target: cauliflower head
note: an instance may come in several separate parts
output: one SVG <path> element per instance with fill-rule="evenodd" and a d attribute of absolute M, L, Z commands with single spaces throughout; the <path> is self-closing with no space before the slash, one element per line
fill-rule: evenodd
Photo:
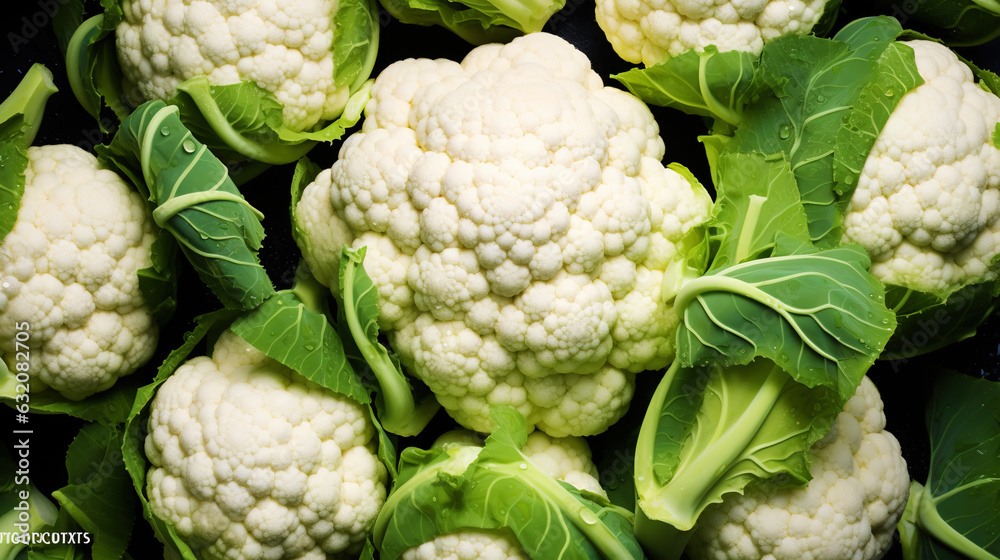
<path fill-rule="evenodd" d="M 119 378 L 134 372 L 151 358 L 158 340 L 159 328 L 139 287 L 138 271 L 151 266 L 151 249 L 158 231 L 141 195 L 111 170 L 101 168 L 95 156 L 71 144 L 28 147 L 24 192 L 14 227 L 0 245 L 0 349 L 13 372 L 17 353 L 28 347 L 31 391 L 51 388 L 67 399 L 78 400 L 111 387 Z M 28 337 L 18 336 L 17 326 L 26 323 Z"/>
<path fill-rule="evenodd" d="M 1000 251 L 1000 152 L 991 137 L 1000 118 L 1000 98 L 976 85 L 971 70 L 948 48 L 932 41 L 907 41 L 915 53 L 917 70 L 925 82 L 904 95 L 882 130 L 865 162 L 844 220 L 843 241 L 862 245 L 872 257 L 872 274 L 884 282 L 926 292 L 947 294 L 967 284 L 997 279 L 998 267 L 994 262 Z"/>
<path fill-rule="evenodd" d="M 258 351 L 228 330 L 217 341 L 211 357 L 196 357 L 183 364 L 161 385 L 151 405 L 145 451 L 151 464 L 146 490 L 155 515 L 174 526 L 180 536 L 206 560 L 225 559 L 257 560 L 346 558 L 359 552 L 386 497 L 387 471 L 375 454 L 376 434 L 370 415 L 361 405 L 310 382 Z"/>
<path fill-rule="evenodd" d="M 759 54 L 765 42 L 785 35 L 809 33 L 823 16 L 828 4 L 840 5 L 826 0 L 596 0 L 596 19 L 615 51 L 626 61 L 651 66 L 689 50 L 702 50 L 711 45 L 722 51 L 739 50 Z"/>
<path fill-rule="evenodd" d="M 554 438 L 536 430 L 529 435 L 522 452 L 539 470 L 578 489 L 594 493 L 606 498 L 607 494 L 600 485 L 597 467 L 592 461 L 590 448 L 583 438 L 573 437 Z M 440 536 L 428 542 L 405 551 L 402 556 L 403 560 L 529 560 L 528 556 L 522 549 L 512 532 L 501 530 L 467 529 Z M 471 456 L 463 456 L 459 462 L 466 464 L 475 458 Z"/>
<path fill-rule="evenodd" d="M 868 560 L 882 557 L 891 545 L 896 525 L 904 510 L 909 491 L 909 477 L 898 441 L 887 430 L 882 401 L 874 384 L 866 377 L 836 419 L 830 431 L 812 447 L 811 479 L 806 487 L 796 488 L 753 487 L 743 495 L 730 494 L 720 503 L 708 507 L 699 520 L 686 551 L 693 560 L 757 559 Z"/>
<path fill-rule="evenodd" d="M 462 61 L 411 59 L 389 65 L 375 81 L 362 129 L 345 140 L 336 163 L 306 187 L 296 208 L 299 247 L 317 277 L 336 291 L 341 246 L 368 247 L 364 267 L 379 289 L 380 325 L 406 366 L 434 392 L 442 406 L 465 428 L 490 432 L 490 404 L 514 406 L 532 425 L 555 436 L 596 434 L 622 416 L 632 396 L 635 372 L 662 367 L 672 359 L 677 316 L 661 299 L 661 288 L 668 265 L 686 256 L 685 244 L 708 216 L 711 199 L 702 186 L 660 163 L 666 151 L 651 113 L 636 97 L 603 84 L 585 56 L 565 40 L 539 32 L 500 44 L 477 47 Z"/>
<path fill-rule="evenodd" d="M 123 19 L 116 30 L 116 46 L 122 70 L 146 100 L 166 100 L 174 95 L 179 84 L 193 77 L 204 76 L 214 85 L 226 85 L 249 81 L 272 93 L 282 107 L 283 125 L 294 131 L 308 130 L 318 123 L 329 121 L 340 115 L 349 98 L 349 86 L 335 84 L 333 43 L 335 31 L 334 16 L 339 4 L 336 0 L 275 1 L 269 0 L 168 0 L 153 2 L 146 0 L 123 0 Z"/>

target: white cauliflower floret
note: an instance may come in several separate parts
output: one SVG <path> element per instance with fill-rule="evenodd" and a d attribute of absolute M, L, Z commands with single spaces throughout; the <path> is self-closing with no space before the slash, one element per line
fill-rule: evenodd
<path fill-rule="evenodd" d="M 125 0 L 123 7 L 124 18 L 116 30 L 116 45 L 123 72 L 146 99 L 169 99 L 180 83 L 197 76 L 205 76 L 212 85 L 226 85 L 250 81 L 272 93 L 282 105 L 284 126 L 300 132 L 339 116 L 349 98 L 349 86 L 335 84 L 333 51 L 334 27 L 333 16 L 338 6 L 335 0 L 276 1 L 266 0 L 169 0 L 153 2 L 146 0 Z"/>
<path fill-rule="evenodd" d="M 700 51 L 711 45 L 722 51 L 739 50 L 759 54 L 765 42 L 785 35 L 809 33 L 823 16 L 828 0 L 597 0 L 595 18 L 616 52 L 627 61 L 651 66 L 689 50 Z"/>
<path fill-rule="evenodd" d="M 516 539 L 506 532 L 470 529 L 441 536 L 419 546 L 405 551 L 402 556 L 403 560 L 528 560 L 528 556 L 524 553 Z"/>
<path fill-rule="evenodd" d="M 118 378 L 132 373 L 151 358 L 157 343 L 159 330 L 139 286 L 138 271 L 151 266 L 151 249 L 157 230 L 141 195 L 110 170 L 100 168 L 94 155 L 70 144 L 28 147 L 24 192 L 15 225 L 0 246 L 0 349 L 12 372 L 18 355 L 28 355 L 32 392 L 50 387 L 69 399 L 78 400 L 111 387 Z M 29 336 L 16 336 L 18 329 Z"/>
<path fill-rule="evenodd" d="M 336 558 L 359 552 L 385 499 L 387 471 L 375 454 L 376 434 L 369 414 L 361 405 L 305 380 L 248 344 L 229 330 L 218 339 L 211 357 L 197 357 L 184 363 L 161 385 L 151 405 L 145 452 L 151 464 L 146 488 L 154 514 L 175 527 L 182 538 L 206 560 L 221 559 L 263 560 Z"/>
<path fill-rule="evenodd" d="M 910 41 L 923 84 L 904 95 L 884 126 L 867 159 L 845 217 L 843 242 L 861 244 L 872 257 L 872 274 L 884 282 L 921 291 L 947 294 L 964 285 L 997 278 L 997 267 L 991 263 L 1000 253 L 1000 152 L 993 144 L 992 135 L 1000 117 L 1000 98 L 976 85 L 971 70 L 947 47 L 930 41 Z"/>
<path fill-rule="evenodd" d="M 554 436 L 598 434 L 623 414 L 632 396 L 635 372 L 666 366 L 673 357 L 677 316 L 660 298 L 666 267 L 683 257 L 677 244 L 707 219 L 711 200 L 703 188 L 661 164 L 665 148 L 651 113 L 635 96 L 605 86 L 584 55 L 561 38 L 537 32 L 510 42 L 477 47 L 460 63 L 444 60 L 405 60 L 388 66 L 375 81 L 362 130 L 346 139 L 337 162 L 305 189 L 297 208 L 300 248 L 316 276 L 335 290 L 341 245 L 368 247 L 364 267 L 377 286 L 380 306 L 379 324 L 406 365 L 433 391 L 444 408 L 466 428 L 490 431 L 489 406 L 512 405 L 534 426 Z"/>
<path fill-rule="evenodd" d="M 583 438 L 573 437 L 555 438 L 537 431 L 530 434 L 521 451 L 540 472 L 567 483 L 582 491 L 588 491 L 607 498 L 607 494 L 600 485 L 597 469 L 591 458 L 590 448 Z M 522 549 L 515 536 L 508 530 L 496 531 L 480 529 L 466 529 L 440 536 L 428 542 L 405 551 L 402 556 L 403 560 L 528 560 L 528 556 Z M 447 434 L 452 440 L 460 441 L 461 434 Z M 473 459 L 473 455 L 460 462 L 463 466 Z"/>
<path fill-rule="evenodd" d="M 905 507 L 909 490 L 909 477 L 898 441 L 886 430 L 882 402 L 875 385 L 865 377 L 853 397 L 846 403 L 830 431 L 812 447 L 811 481 L 804 488 L 779 488 L 753 487 L 743 495 L 730 494 L 720 503 L 708 507 L 700 518 L 686 551 L 693 560 L 757 559 L 772 560 L 868 560 L 882 557 L 891 545 L 896 525 Z"/>
<path fill-rule="evenodd" d="M 598 470 L 591 457 L 591 451 L 585 439 L 577 437 L 567 437 L 555 438 L 538 431 L 529 434 L 522 451 L 539 470 L 558 480 L 565 482 L 582 491 L 587 491 L 608 498 L 605 490 L 600 486 Z"/>

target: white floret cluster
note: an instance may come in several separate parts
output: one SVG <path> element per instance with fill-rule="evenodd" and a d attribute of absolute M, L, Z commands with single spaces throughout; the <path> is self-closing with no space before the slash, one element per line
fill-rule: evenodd
<path fill-rule="evenodd" d="M 462 61 L 412 59 L 391 64 L 376 80 L 362 130 L 346 139 L 337 162 L 306 188 L 297 209 L 300 248 L 318 278 L 336 290 L 340 246 L 368 247 L 364 266 L 379 290 L 380 326 L 388 332 L 393 348 L 460 424 L 473 430 L 490 431 L 489 405 L 512 405 L 534 426 L 554 436 L 599 434 L 623 414 L 632 396 L 635 372 L 666 366 L 674 355 L 673 337 L 679 319 L 660 295 L 667 267 L 686 256 L 683 242 L 708 217 L 711 200 L 703 188 L 660 162 L 666 151 L 653 115 L 639 100 L 618 89 L 606 87 L 584 54 L 556 36 L 536 32 L 508 43 L 477 47 Z"/>
<path fill-rule="evenodd" d="M 627 61 L 651 66 L 689 50 L 700 51 L 711 45 L 722 51 L 739 50 L 759 54 L 767 41 L 786 35 L 809 33 L 822 17 L 828 0 L 739 0 L 725 1 L 703 0 L 597 0 L 596 11 L 597 21 L 616 52 Z"/>
<path fill-rule="evenodd" d="M 116 30 L 116 45 L 123 72 L 146 100 L 171 98 L 180 82 L 204 75 L 212 85 L 228 85 L 250 80 L 271 93 L 283 107 L 284 126 L 300 132 L 339 116 L 349 97 L 349 86 L 338 86 L 334 79 L 335 66 L 332 48 L 335 29 L 332 17 L 339 4 L 333 0 L 298 0 L 294 2 L 279 0 L 168 0 L 151 3 L 147 0 L 126 0 L 123 4 L 124 18 Z"/>
<path fill-rule="evenodd" d="M 976 85 L 972 72 L 948 47 L 928 41 L 910 41 L 923 84 L 904 95 L 882 130 L 865 163 L 845 218 L 843 241 L 862 245 L 872 257 L 872 274 L 884 282 L 923 291 L 945 294 L 966 284 L 995 279 L 999 270 L 993 262 L 1000 253 L 1000 152 L 991 139 L 1000 117 L 1000 98 Z"/>
<path fill-rule="evenodd" d="M 375 429 L 367 409 L 304 379 L 259 352 L 228 330 L 217 340 L 212 357 L 198 357 L 185 362 L 161 385 L 151 405 L 145 451 L 151 465 L 147 480 L 147 491 L 154 514 L 176 528 L 179 535 L 206 560 L 320 560 L 359 552 L 386 497 L 387 471 L 375 454 Z"/>
<path fill-rule="evenodd" d="M 110 387 L 121 377 L 132 373 L 151 358 L 158 340 L 159 328 L 139 287 L 138 271 L 151 266 L 151 248 L 158 231 L 140 194 L 110 170 L 100 168 L 94 155 L 70 144 L 29 147 L 24 192 L 14 227 L 0 246 L 0 349 L 12 372 L 19 352 L 28 356 L 32 392 L 50 387 L 68 399 L 79 400 Z M 18 330 L 29 336 L 17 337 Z"/>
<path fill-rule="evenodd" d="M 402 556 L 402 560 L 528 560 L 528 556 L 524 553 L 516 539 L 506 531 L 474 530 L 470 529 L 441 536 L 419 546 L 405 551 Z"/>
<path fill-rule="evenodd" d="M 585 439 L 576 437 L 567 437 L 555 438 L 540 432 L 532 432 L 521 450 L 540 471 L 556 479 L 567 483 L 580 490 L 584 490 L 607 498 L 605 490 L 600 485 L 598 469 L 593 462 L 590 449 Z"/>

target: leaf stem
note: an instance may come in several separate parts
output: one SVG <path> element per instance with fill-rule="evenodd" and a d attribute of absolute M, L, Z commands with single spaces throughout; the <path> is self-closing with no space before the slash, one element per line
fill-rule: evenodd
<path fill-rule="evenodd" d="M 942 518 L 937 508 L 938 505 L 945 497 L 932 497 L 927 490 L 923 489 L 917 493 L 916 518 L 917 525 L 930 534 L 933 538 L 960 554 L 972 560 L 998 560 L 998 557 L 989 552 L 958 531 Z"/>
<path fill-rule="evenodd" d="M 742 262 L 750 256 L 750 251 L 753 241 L 753 234 L 756 229 L 762 210 L 764 204 L 768 198 L 759 195 L 751 194 L 749 200 L 742 229 L 739 233 L 734 262 L 737 263 Z"/>
<path fill-rule="evenodd" d="M 18 393 L 17 388 L 20 383 L 16 380 L 15 375 L 8 367 L 6 363 L 3 359 L 2 353 L 0 353 L 0 399 L 15 399 Z M 2 559 L 3 555 L 0 555 L 0 559 Z"/>
<path fill-rule="evenodd" d="M 655 511 L 654 519 L 665 522 L 681 531 L 688 531 L 693 528 L 705 495 L 744 453 L 749 443 L 761 428 L 791 377 L 778 366 L 771 364 L 763 374 L 763 380 L 753 385 L 760 388 L 746 407 L 736 411 L 737 417 L 720 419 L 719 424 L 724 430 L 711 438 L 711 446 L 688 455 L 678 466 L 669 481 L 652 492 L 640 492 L 639 505 L 648 515 L 650 511 Z M 645 421 L 640 432 L 640 439 L 647 425 Z M 650 429 L 655 429 L 658 422 L 654 422 Z M 657 409 L 657 420 L 662 411 Z M 714 375 L 727 375 L 724 371 Z M 740 372 L 744 375 L 752 375 L 747 372 Z"/>
<path fill-rule="evenodd" d="M 23 521 L 20 514 L 25 510 L 14 509 L 13 504 L 9 511 L 0 514 L 0 534 L 4 534 L 7 538 L 0 542 L 0 559 L 8 560 L 16 558 L 19 552 L 25 548 L 31 542 L 12 542 L 11 536 L 27 537 L 32 533 L 38 532 L 44 528 L 55 525 L 58 517 L 58 510 L 33 483 L 29 483 L 28 489 L 22 491 L 28 492 L 28 498 L 21 501 L 19 492 L 13 500 L 17 506 L 26 505 L 28 517 L 27 521 Z"/>
<path fill-rule="evenodd" d="M 301 259 L 296 269 L 291 291 L 303 304 L 305 308 L 315 313 L 325 315 L 329 314 L 328 297 L 330 294 L 329 289 L 321 284 L 310 271 L 304 261 Z"/>
<path fill-rule="evenodd" d="M 341 287 L 346 319 L 350 333 L 364 360 L 371 368 L 377 380 L 381 391 L 379 395 L 384 404 L 384 411 L 380 418 L 383 428 L 388 432 L 405 437 L 414 436 L 420 433 L 440 407 L 434 397 L 428 398 L 419 404 L 415 404 L 411 387 L 402 372 L 391 360 L 382 346 L 372 342 L 354 307 L 357 300 L 355 293 L 355 277 L 357 268 L 363 266 L 363 253 L 345 251 L 341 258 L 350 258 L 351 262 L 344 267 L 343 280 Z"/>
<path fill-rule="evenodd" d="M 177 89 L 188 94 L 214 132 L 230 147 L 250 159 L 271 164 L 278 165 L 294 162 L 304 155 L 315 146 L 316 142 L 308 141 L 297 144 L 285 144 L 273 143 L 266 145 L 254 141 L 235 130 L 212 96 L 210 84 L 205 77 L 196 77 L 183 82 Z"/>
<path fill-rule="evenodd" d="M 52 72 L 41 63 L 36 63 L 31 66 L 12 93 L 0 105 L 0 122 L 3 122 L 18 114 L 23 115 L 26 128 L 24 133 L 26 145 L 31 146 L 40 127 L 47 101 L 52 94 L 58 91 L 54 83 Z"/>
<path fill-rule="evenodd" d="M 691 531 L 683 531 L 668 523 L 650 519 L 641 507 L 637 507 L 635 514 L 634 532 L 644 551 L 651 560 L 677 560 L 681 558 L 692 533 Z"/>
<path fill-rule="evenodd" d="M 86 20 L 78 27 L 69 40 L 65 57 L 67 77 L 71 90 L 80 104 L 92 117 L 99 118 L 101 107 L 100 96 L 95 94 L 93 88 L 88 88 L 83 84 L 87 70 L 87 52 L 93 38 L 102 32 L 104 20 L 104 14 L 98 14 Z"/>
<path fill-rule="evenodd" d="M 152 194 L 154 191 L 152 186 L 158 186 L 156 172 L 151 167 L 153 160 L 153 150 L 155 143 L 155 134 L 160 133 L 160 124 L 172 114 L 179 113 L 179 108 L 175 106 L 164 106 L 156 110 L 145 125 L 142 138 L 139 139 L 139 162 L 143 178 L 143 182 Z M 160 201 L 155 201 L 158 205 Z"/>

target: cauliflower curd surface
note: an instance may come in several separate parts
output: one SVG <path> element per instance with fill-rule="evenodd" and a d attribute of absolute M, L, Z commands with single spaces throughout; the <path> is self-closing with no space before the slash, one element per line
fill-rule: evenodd
<path fill-rule="evenodd" d="M 356 557 L 386 497 L 387 471 L 376 455 L 375 429 L 367 409 L 302 378 L 227 331 L 217 340 L 212 357 L 198 357 L 187 361 L 161 385 L 151 405 L 145 451 L 151 465 L 147 480 L 147 492 L 154 514 L 176 528 L 179 535 L 206 560 L 318 560 Z"/>
<path fill-rule="evenodd" d="M 116 30 L 116 45 L 121 66 L 126 78 L 134 83 L 144 98 L 165 100 L 174 95 L 179 84 L 193 77 L 205 76 L 212 85 L 228 85 L 250 80 L 273 94 L 283 107 L 283 124 L 292 130 L 301 131 L 340 116 L 349 96 L 349 85 L 337 86 L 334 79 L 335 62 L 332 50 L 335 31 L 333 17 L 339 3 L 335 0 L 208 0 L 124 0 L 123 5 L 124 18 Z"/>
<path fill-rule="evenodd" d="M 491 431 L 490 404 L 514 406 L 534 426 L 554 436 L 596 434 L 623 415 L 633 394 L 635 372 L 667 366 L 673 356 L 677 316 L 660 296 L 667 266 L 684 257 L 689 233 L 708 218 L 711 199 L 701 186 L 660 163 L 666 150 L 651 112 L 632 95 L 604 85 L 584 54 L 559 37 L 540 33 L 473 49 L 463 61 L 413 59 L 392 63 L 375 81 L 362 130 L 346 139 L 337 162 L 304 190 L 296 210 L 302 254 L 320 281 L 336 290 L 341 246 L 368 247 L 364 265 L 379 290 L 380 325 L 406 366 L 433 391 L 444 408 L 463 426 L 478 431 Z"/>
<path fill-rule="evenodd" d="M 138 271 L 151 266 L 151 248 L 158 231 L 141 195 L 110 170 L 100 168 L 96 156 L 71 144 L 28 147 L 24 190 L 14 227 L 0 245 L 0 349 L 12 372 L 19 352 L 30 356 L 31 391 L 39 391 L 49 386 L 67 399 L 78 400 L 109 388 L 121 377 L 132 373 L 152 357 L 160 330 L 139 287 Z M 31 332 L 29 337 L 18 337 L 18 331 Z M 27 323 L 28 331 L 17 328 Z"/>
<path fill-rule="evenodd" d="M 947 294 L 969 283 L 996 280 L 999 266 L 993 262 L 1000 253 L 1000 150 L 993 143 L 992 136 L 1000 119 L 1000 98 L 975 84 L 973 73 L 948 47 L 929 41 L 909 41 L 923 83 L 903 96 L 880 133 L 866 161 L 845 217 L 843 241 L 862 245 L 873 259 L 871 273 L 883 282 L 931 293 Z"/>
<path fill-rule="evenodd" d="M 739 50 L 759 54 L 765 42 L 785 35 L 809 33 L 823 16 L 828 0 L 596 0 L 596 19 L 615 51 L 626 61 L 651 66 L 689 50 L 703 50 L 711 44 L 721 51 Z"/>

